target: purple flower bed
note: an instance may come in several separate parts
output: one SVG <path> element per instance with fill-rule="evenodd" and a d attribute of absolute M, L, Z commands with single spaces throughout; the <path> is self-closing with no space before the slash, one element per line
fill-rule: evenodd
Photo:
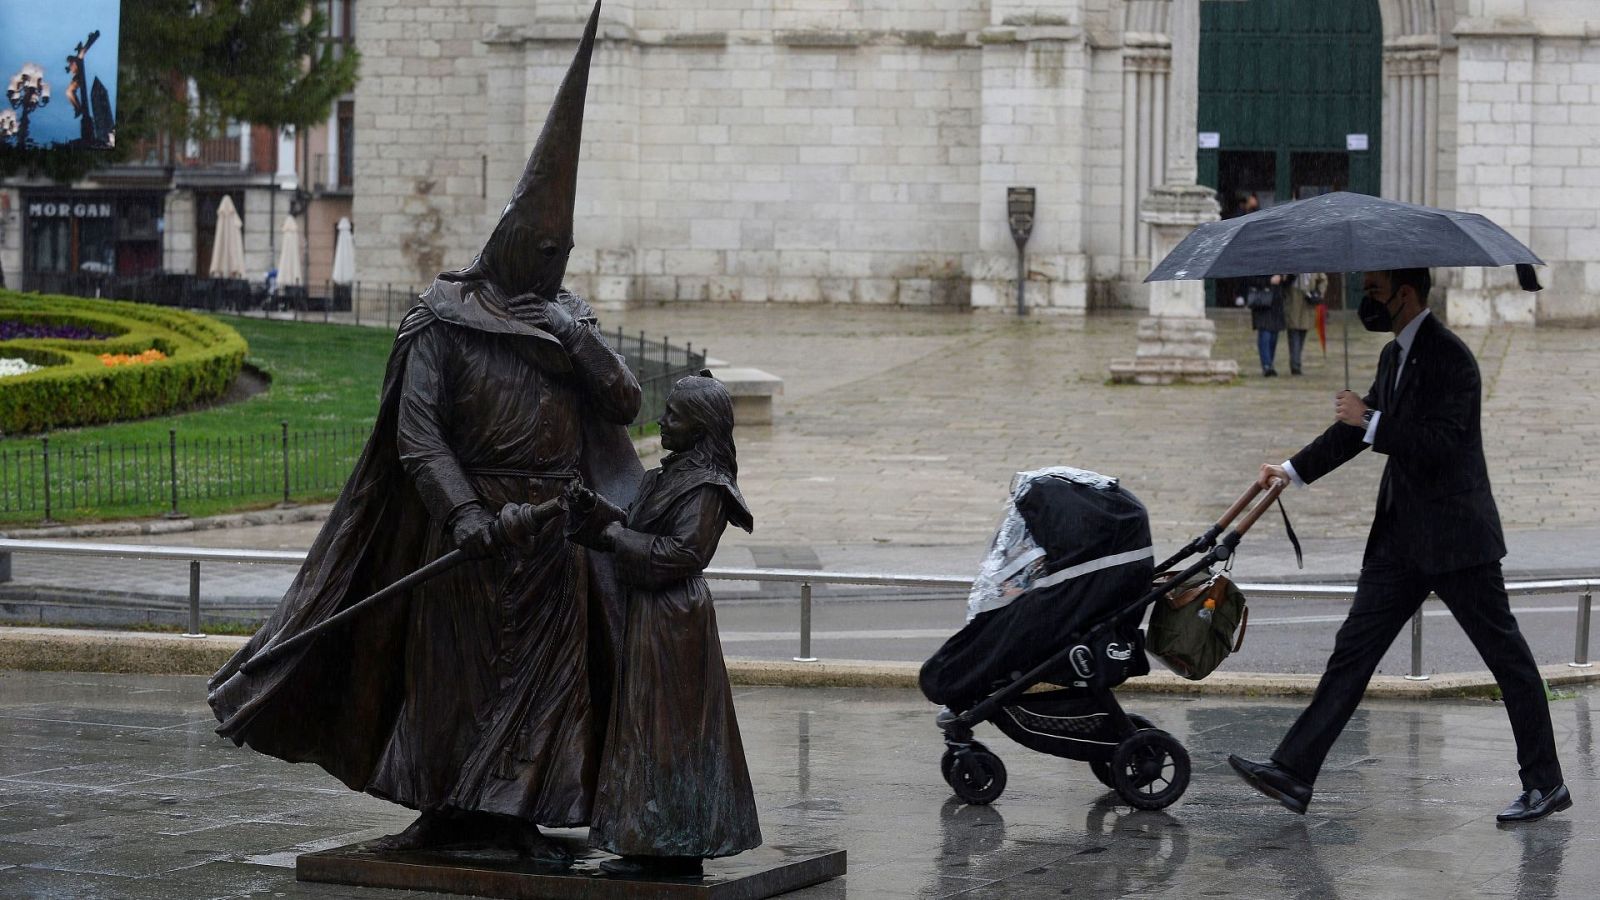
<path fill-rule="evenodd" d="M 0 341 L 23 338 L 40 339 L 102 340 L 114 335 L 97 332 L 85 326 L 8 320 L 0 320 Z"/>

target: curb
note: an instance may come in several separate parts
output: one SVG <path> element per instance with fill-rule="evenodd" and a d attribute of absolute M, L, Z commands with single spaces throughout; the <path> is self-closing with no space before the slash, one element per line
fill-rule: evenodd
<path fill-rule="evenodd" d="M 42 540 L 68 538 L 119 537 L 181 533 L 223 528 L 235 528 L 295 523 L 325 519 L 332 507 L 332 502 L 282 508 L 274 508 L 198 518 L 172 519 L 145 519 L 116 522 L 89 523 L 14 530 L 0 532 L 0 537 L 21 540 Z"/>
<path fill-rule="evenodd" d="M 79 629 L 0 626 L 0 670 L 89 672 L 128 674 L 211 675 L 248 641 L 246 637 L 213 635 L 196 639 L 174 634 Z M 920 663 L 846 660 L 809 663 L 731 658 L 725 660 L 731 682 L 744 686 L 764 686 L 916 689 Z M 1181 694 L 1256 697 L 1309 695 L 1316 689 L 1320 674 L 1219 673 L 1197 683 L 1160 670 L 1118 686 L 1123 694 Z M 1434 674 L 1425 681 L 1412 681 L 1400 676 L 1375 676 L 1369 685 L 1365 697 L 1416 700 L 1498 696 L 1495 681 L 1488 672 Z M 1600 682 L 1600 668 L 1580 669 L 1560 664 L 1541 667 L 1541 673 L 1551 687 Z"/>

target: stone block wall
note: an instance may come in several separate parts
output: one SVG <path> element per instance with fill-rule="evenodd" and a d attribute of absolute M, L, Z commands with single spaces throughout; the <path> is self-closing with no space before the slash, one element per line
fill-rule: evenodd
<path fill-rule="evenodd" d="M 1007 186 L 1037 187 L 1040 212 L 1028 253 L 1027 301 L 1033 308 L 1079 312 L 1095 304 L 1143 305 L 1144 229 L 1130 214 L 1164 166 L 1164 1 L 1134 0 L 607 0 L 591 76 L 570 284 L 601 304 L 685 300 L 896 303 L 1012 308 L 1017 264 L 1003 209 Z M 1592 202 L 1600 151 L 1600 8 L 1591 0 L 1385 0 L 1385 137 L 1410 136 L 1410 157 L 1386 138 L 1384 189 L 1390 196 L 1485 212 L 1528 241 L 1550 261 L 1547 291 L 1535 298 L 1516 291 L 1510 270 L 1442 272 L 1452 319 L 1464 323 L 1585 317 L 1600 314 L 1600 222 Z M 491 228 L 531 148 L 591 6 L 586 0 L 365 0 L 357 6 L 364 76 L 356 91 L 356 176 L 353 218 L 360 232 L 363 279 L 421 287 L 440 270 L 468 264 Z"/>
<path fill-rule="evenodd" d="M 1464 269 L 1460 287 L 1450 294 L 1450 321 L 1465 325 L 1591 318 L 1600 313 L 1600 193 L 1600 21 L 1501 16 L 1464 19 L 1458 23 L 1457 200 L 1461 208 L 1482 212 L 1528 243 L 1550 266 L 1541 273 L 1547 289 L 1536 295 L 1519 291 L 1511 270 Z"/>
<path fill-rule="evenodd" d="M 1081 310 L 1086 295 L 1081 154 L 1061 147 L 1084 144 L 1085 51 L 1080 27 L 1036 26 L 1020 39 L 1009 20 L 1067 22 L 1075 4 L 1020 3 L 1005 11 L 967 0 L 824 0 L 790 4 L 763 0 L 608 1 L 591 70 L 570 285 L 603 305 L 634 301 L 719 300 L 983 305 L 1012 290 L 1014 251 L 1001 209 L 1008 184 L 1035 183 L 1049 208 L 1030 247 L 1036 304 Z M 526 159 L 578 38 L 588 3 L 466 4 L 448 26 L 415 0 L 374 0 L 361 4 L 357 38 L 366 61 L 356 97 L 357 152 L 354 215 L 363 230 L 362 268 L 419 287 L 442 268 L 464 265 L 482 244 Z M 1028 59 L 1019 83 L 1001 59 Z M 982 37 L 991 24 L 1001 32 L 991 44 Z M 427 17 L 426 40 L 410 41 Z"/>

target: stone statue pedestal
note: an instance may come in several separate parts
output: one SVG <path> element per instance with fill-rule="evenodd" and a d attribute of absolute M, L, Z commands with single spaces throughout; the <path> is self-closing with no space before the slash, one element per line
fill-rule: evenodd
<path fill-rule="evenodd" d="M 620 878 L 601 873 L 597 864 L 611 855 L 585 847 L 575 841 L 564 840 L 578 860 L 569 868 L 545 867 L 504 851 L 461 851 L 387 852 L 359 844 L 298 856 L 297 880 L 416 891 L 428 891 L 498 898 L 543 898 L 547 900 L 609 900 L 613 898 L 666 898 L 688 900 L 759 900 L 827 881 L 846 873 L 846 853 L 842 850 L 764 846 L 729 858 L 706 860 L 701 878 Z"/>
<path fill-rule="evenodd" d="M 1157 384 L 1186 383 L 1227 383 L 1238 376 L 1237 361 L 1211 359 L 1216 327 L 1205 315 L 1203 281 L 1174 281 L 1149 283 L 1149 316 L 1139 322 L 1135 355 L 1132 359 L 1115 359 L 1110 365 L 1111 379 L 1118 383 Z M 1212 189 L 1191 185 L 1167 185 L 1154 189 L 1141 206 L 1140 219 L 1152 226 L 1152 261 L 1162 260 L 1198 225 L 1218 219 L 1218 207 Z"/>

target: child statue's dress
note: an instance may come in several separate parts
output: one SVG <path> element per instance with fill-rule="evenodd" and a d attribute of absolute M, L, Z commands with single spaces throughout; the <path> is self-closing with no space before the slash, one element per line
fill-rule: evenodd
<path fill-rule="evenodd" d="M 752 788 L 737 724 L 709 589 L 702 575 L 728 522 L 750 531 L 753 519 L 732 477 L 711 467 L 701 455 L 692 451 L 668 456 L 661 467 L 647 473 L 637 498 L 625 515 L 625 527 L 613 526 L 608 532 L 627 595 L 626 632 L 619 668 L 621 672 L 603 752 L 590 835 L 595 847 L 626 856 L 723 857 L 762 844 Z M 586 543 L 584 532 L 604 519 L 623 520 L 623 512 L 601 500 L 599 510 L 573 538 Z"/>

